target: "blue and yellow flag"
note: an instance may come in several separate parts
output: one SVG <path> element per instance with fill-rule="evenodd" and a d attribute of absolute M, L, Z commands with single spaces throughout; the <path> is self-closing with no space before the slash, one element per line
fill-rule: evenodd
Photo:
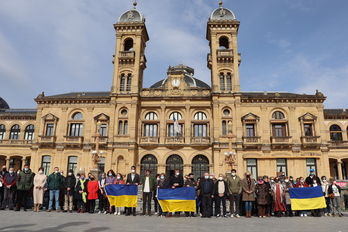
<path fill-rule="evenodd" d="M 180 188 L 172 189 L 171 188 L 165 189 L 158 189 L 157 196 L 163 212 L 178 212 L 182 211 L 191 212 L 195 212 L 196 210 L 196 189 L 193 187 L 182 187 L 184 188 Z"/>
<path fill-rule="evenodd" d="M 137 207 L 138 187 L 137 185 L 114 184 L 112 185 L 106 185 L 104 188 L 111 206 L 122 207 Z"/>
<path fill-rule="evenodd" d="M 290 196 L 291 202 L 291 206 L 292 210 L 308 210 L 326 208 L 326 204 L 324 196 L 322 190 L 321 186 L 316 186 L 318 187 L 297 188 L 293 188 L 289 189 Z"/>

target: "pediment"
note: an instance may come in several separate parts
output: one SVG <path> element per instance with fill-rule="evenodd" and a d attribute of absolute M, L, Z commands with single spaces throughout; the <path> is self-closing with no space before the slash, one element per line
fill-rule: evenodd
<path fill-rule="evenodd" d="M 95 120 L 98 121 L 109 121 L 109 119 L 110 117 L 103 113 L 100 114 L 94 117 Z"/>
<path fill-rule="evenodd" d="M 308 120 L 306 121 L 312 120 L 316 120 L 317 118 L 318 117 L 314 115 L 308 112 L 306 113 L 300 117 L 299 116 L 299 120 L 305 121 Z"/>
<path fill-rule="evenodd" d="M 242 117 L 242 119 L 243 121 L 248 120 L 259 120 L 260 117 L 250 112 L 249 113 Z"/>
<path fill-rule="evenodd" d="M 46 114 L 46 115 L 42 117 L 42 119 L 48 121 L 48 120 L 57 121 L 58 120 L 58 116 L 57 118 L 54 114 L 50 113 L 48 114 Z"/>

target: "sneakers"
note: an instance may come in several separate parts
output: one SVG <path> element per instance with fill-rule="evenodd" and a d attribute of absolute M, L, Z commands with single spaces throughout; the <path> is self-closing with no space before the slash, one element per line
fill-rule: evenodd
<path fill-rule="evenodd" d="M 231 218 L 234 218 L 233 212 L 231 215 Z"/>
<path fill-rule="evenodd" d="M 303 217 L 305 215 L 301 214 L 300 213 L 300 217 Z"/>
<path fill-rule="evenodd" d="M 226 215 L 222 216 L 225 218 L 228 218 L 228 216 Z"/>
<path fill-rule="evenodd" d="M 220 218 L 220 214 L 217 214 L 216 217 L 219 218 Z"/>
<path fill-rule="evenodd" d="M 307 214 L 304 214 L 304 217 L 307 217 Z"/>
<path fill-rule="evenodd" d="M 236 214 L 236 218 L 240 218 L 239 214 Z"/>
<path fill-rule="evenodd" d="M 341 213 L 340 212 L 339 217 L 343 217 L 343 214 Z"/>

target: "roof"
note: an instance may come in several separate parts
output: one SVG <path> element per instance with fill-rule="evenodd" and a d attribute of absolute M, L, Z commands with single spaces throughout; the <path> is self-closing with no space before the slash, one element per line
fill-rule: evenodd
<path fill-rule="evenodd" d="M 143 22 L 145 20 L 141 13 L 137 10 L 136 9 L 132 9 L 122 14 L 119 18 L 118 22 Z"/>
<path fill-rule="evenodd" d="M 111 92 L 109 91 L 101 91 L 99 92 L 73 92 L 61 94 L 56 95 L 46 96 L 44 97 L 75 97 L 79 96 L 84 97 L 99 97 L 110 96 Z"/>
<path fill-rule="evenodd" d="M 348 117 L 348 110 L 344 109 L 324 109 L 324 118 L 328 119 L 332 118 L 330 119 L 335 119 L 339 118 L 344 119 L 342 118 L 347 119 Z"/>
<path fill-rule="evenodd" d="M 233 12 L 229 9 L 223 7 L 222 1 L 221 0 L 219 4 L 220 6 L 220 7 L 214 10 L 211 15 L 210 19 L 213 20 L 235 20 L 236 18 Z"/>
<path fill-rule="evenodd" d="M 8 117 L 8 116 L 12 118 L 12 117 L 16 117 L 17 118 L 18 116 L 22 118 L 22 117 L 26 117 L 30 116 L 30 118 L 36 117 L 37 111 L 36 109 L 6 109 L 4 110 L 0 110 L 0 116 L 3 117 Z"/>
<path fill-rule="evenodd" d="M 4 99 L 0 97 L 0 109 L 10 109 L 9 105 L 8 104 Z"/>

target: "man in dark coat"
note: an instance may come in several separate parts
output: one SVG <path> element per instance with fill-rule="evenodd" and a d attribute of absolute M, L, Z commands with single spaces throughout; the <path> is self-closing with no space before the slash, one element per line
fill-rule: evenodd
<path fill-rule="evenodd" d="M 170 177 L 169 182 L 170 189 L 171 188 L 176 189 L 174 188 L 179 188 L 183 187 L 184 183 L 184 180 L 182 175 L 180 175 L 179 169 L 175 169 L 174 171 L 174 175 Z M 175 217 L 179 217 L 180 216 L 180 212 L 175 212 Z M 165 216 L 167 217 L 172 217 L 171 211 L 170 213 Z"/>
<path fill-rule="evenodd" d="M 73 198 L 75 194 L 75 191 L 74 191 L 76 183 L 76 179 L 74 175 L 73 170 L 69 170 L 68 172 L 68 176 L 65 178 L 64 179 L 64 211 L 62 212 L 66 212 L 69 210 L 70 213 L 72 213 L 73 205 Z"/>
<path fill-rule="evenodd" d="M 49 208 L 47 211 L 47 212 L 51 212 L 53 203 L 53 199 L 55 198 L 56 211 L 59 212 L 60 212 L 59 207 L 59 195 L 61 187 L 61 186 L 63 183 L 63 179 L 60 173 L 59 172 L 59 168 L 57 167 L 55 167 L 53 173 L 49 175 L 48 179 L 47 180 L 49 191 L 50 197 L 49 204 Z"/>
<path fill-rule="evenodd" d="M 218 180 L 216 181 L 214 185 L 215 207 L 216 217 L 219 218 L 221 214 L 221 204 L 222 202 L 223 210 L 223 217 L 227 218 L 226 211 L 226 199 L 228 192 L 228 187 L 227 183 L 223 178 L 223 174 L 219 174 Z"/>
<path fill-rule="evenodd" d="M 27 204 L 27 202 L 30 195 L 30 191 L 33 185 L 33 181 L 35 174 L 29 169 L 29 165 L 25 165 L 23 171 L 20 172 L 17 179 L 17 202 L 18 206 L 15 211 L 20 211 L 20 209 L 23 205 L 24 209 L 24 211 L 28 211 L 26 210 Z"/>
<path fill-rule="evenodd" d="M 0 184 L 0 205 L 3 200 L 4 198 L 4 190 L 5 188 L 3 183 L 2 183 L 4 179 L 6 174 L 8 173 L 7 170 L 6 165 L 3 165 L 2 170 L 0 172 L 0 179 L 2 179 L 2 182 Z"/>
<path fill-rule="evenodd" d="M 317 185 L 321 186 L 321 182 L 320 178 L 315 175 L 315 171 L 314 169 L 310 169 L 310 173 L 308 177 L 307 177 L 305 181 L 308 185 L 308 186 L 312 186 L 313 182 L 317 183 Z"/>
<path fill-rule="evenodd" d="M 201 191 L 200 190 L 200 195 L 202 207 L 202 218 L 207 218 L 205 217 L 211 218 L 211 210 L 212 198 L 214 198 L 214 184 L 212 180 L 210 179 L 209 178 L 209 173 L 204 173 L 204 178 L 202 178 L 198 187 Z"/>
<path fill-rule="evenodd" d="M 128 185 L 132 184 L 139 185 L 140 183 L 140 178 L 139 174 L 136 173 L 136 168 L 137 167 L 133 166 L 131 168 L 131 174 L 130 172 L 127 176 L 126 183 Z M 128 207 L 126 210 L 126 216 L 130 216 L 128 215 L 133 214 L 133 216 L 136 216 L 136 208 L 134 207 Z"/>
<path fill-rule="evenodd" d="M 10 168 L 8 174 L 7 172 L 4 176 L 3 182 L 4 190 L 4 199 L 2 203 L 1 210 L 3 210 L 7 207 L 5 206 L 8 205 L 10 210 L 13 210 L 14 208 L 14 201 L 13 203 L 14 196 L 16 189 L 16 182 L 17 176 L 14 172 L 14 168 Z"/>

